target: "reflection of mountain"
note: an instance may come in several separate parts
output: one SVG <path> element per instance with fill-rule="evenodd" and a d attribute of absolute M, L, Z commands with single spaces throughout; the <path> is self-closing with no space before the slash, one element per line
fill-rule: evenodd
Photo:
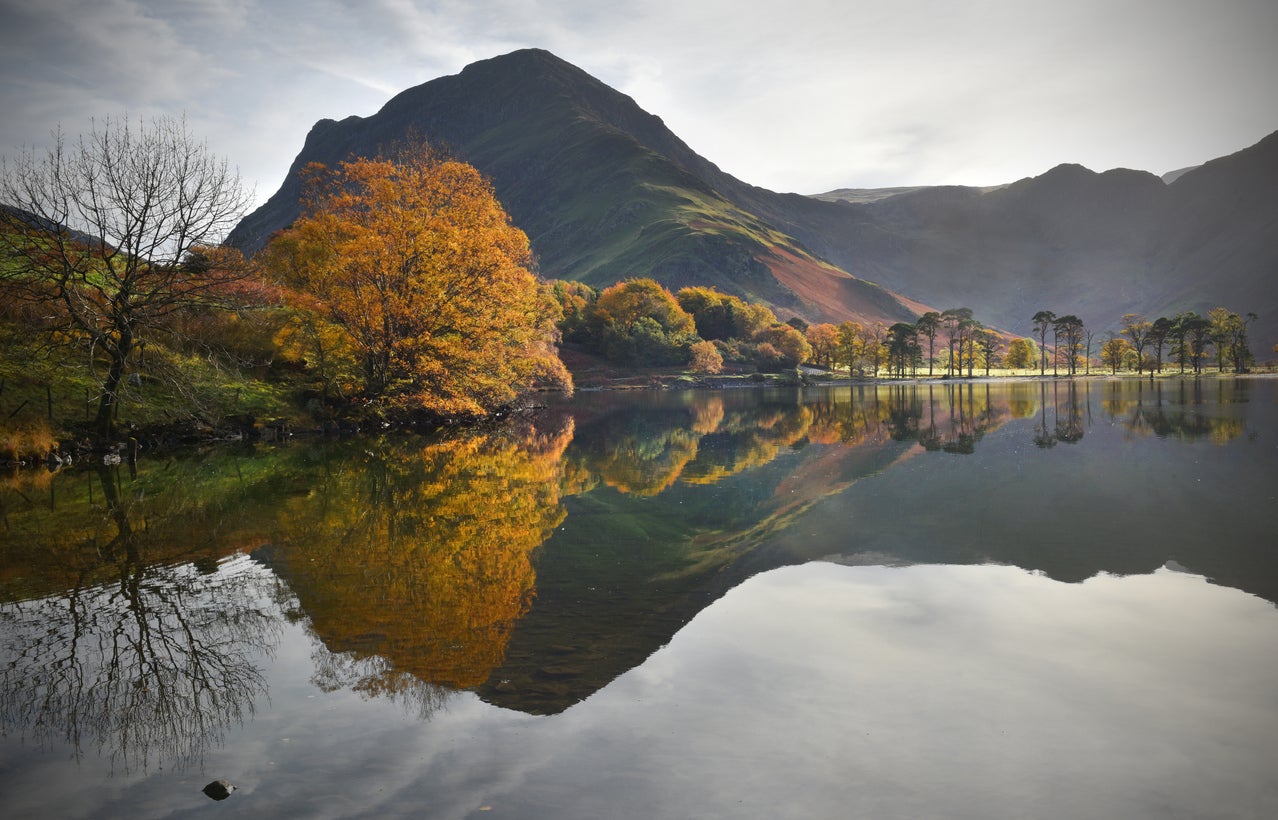
<path fill-rule="evenodd" d="M 536 713 L 560 712 L 641 662 L 719 595 L 757 572 L 837 554 L 872 563 L 1007 563 L 1076 583 L 1102 572 L 1146 574 L 1173 558 L 1221 582 L 1278 600 L 1276 562 L 1246 546 L 1222 552 L 1214 539 L 1169 540 L 1148 527 L 1138 511 L 1125 521 L 1121 510 L 1081 512 L 1069 496 L 1096 482 L 1099 497 L 1109 493 L 1098 481 L 1113 453 L 1101 442 L 1088 463 L 1069 467 L 1059 486 L 1050 467 L 1028 459 L 1018 444 L 1033 439 L 1043 418 L 1052 441 L 1080 442 L 1091 425 L 1101 389 L 1139 396 L 1146 386 L 1064 383 L 899 385 L 784 394 L 784 399 L 752 392 L 706 396 L 647 395 L 640 401 L 621 402 L 609 396 L 587 410 L 567 459 L 585 465 L 616 466 L 617 454 L 641 449 L 621 433 L 641 430 L 653 441 L 681 440 L 683 472 L 669 470 L 670 461 L 653 461 L 660 482 L 625 481 L 566 500 L 567 519 L 538 557 L 538 600 L 514 630 L 505 663 L 479 691 L 494 704 Z M 751 451 L 750 435 L 767 437 L 772 429 L 793 431 L 770 442 L 779 446 L 744 473 L 722 468 L 720 480 L 704 485 L 697 461 L 737 464 L 737 453 Z M 943 456 L 982 453 L 976 444 L 1014 418 L 1026 419 L 987 456 L 997 467 Z M 1167 470 L 1152 466 L 1137 479 L 1115 470 L 1117 500 L 1166 478 Z M 1178 428 L 1223 428 L 1204 405 L 1197 414 L 1215 420 Z M 751 420 L 773 420 L 782 409 L 790 420 L 756 425 Z M 932 450 L 943 458 L 905 458 Z M 1129 528 L 1141 534 L 1115 543 Z M 734 449 L 732 430 L 746 435 Z M 1165 414 L 1178 418 L 1182 412 L 1168 405 Z M 1247 389 L 1226 392 L 1232 402 Z"/>
<path fill-rule="evenodd" d="M 583 414 L 566 459 L 597 476 L 604 487 L 566 500 L 567 519 L 539 556 L 537 602 L 517 626 L 503 665 L 479 691 L 492 703 L 535 713 L 560 712 L 644 660 L 709 603 L 751 575 L 791 562 L 793 557 L 760 549 L 798 522 L 823 499 L 884 470 L 910 453 L 919 424 L 903 418 L 936 402 L 945 406 L 927 425 L 936 440 L 974 438 L 1008 412 L 994 406 L 985 390 L 934 388 L 931 400 L 923 401 L 917 386 L 773 393 L 739 391 L 716 394 L 648 394 L 639 400 L 603 397 Z"/>
<path fill-rule="evenodd" d="M 1271 500 L 1275 489 L 1270 453 L 1256 431 L 1254 392 L 1263 388 L 1273 397 L 1272 382 L 1145 383 L 1130 381 L 1033 386 L 1048 398 L 1026 429 L 982 447 L 980 463 L 971 469 L 944 460 L 893 471 L 875 480 L 873 496 L 851 491 L 840 503 L 805 521 L 803 538 L 786 537 L 776 546 L 799 557 L 816 557 L 806 548 L 813 532 L 840 532 L 851 519 L 882 560 L 910 563 L 1002 563 L 1042 572 L 1058 581 L 1082 582 L 1100 573 L 1145 574 L 1173 561 L 1214 581 L 1278 602 L 1278 555 L 1270 547 L 1278 516 Z M 1058 429 L 1076 429 L 1076 442 L 1085 430 L 1088 446 L 1035 454 L 1023 445 L 1037 442 L 1044 427 L 1055 442 Z M 909 499 L 904 510 L 881 503 L 883 499 Z M 1158 438 L 1183 442 L 1172 447 L 1156 442 Z M 1260 420 L 1272 430 L 1272 415 Z"/>
<path fill-rule="evenodd" d="M 836 450 L 836 458 L 809 449 L 761 467 L 738 480 L 729 479 L 713 487 L 682 483 L 668 489 L 658 510 L 642 496 L 625 495 L 606 489 L 564 502 L 569 512 L 564 524 L 538 556 L 538 597 L 530 612 L 517 624 L 504 664 L 480 690 L 485 699 L 502 706 L 535 713 L 557 713 L 637 665 L 664 644 L 695 615 L 729 589 L 754 574 L 777 565 L 752 561 L 752 554 L 773 532 L 790 524 L 815 499 L 790 495 L 781 488 L 811 473 L 815 483 L 836 488 L 883 469 L 905 450 L 899 444 L 882 448 Z"/>

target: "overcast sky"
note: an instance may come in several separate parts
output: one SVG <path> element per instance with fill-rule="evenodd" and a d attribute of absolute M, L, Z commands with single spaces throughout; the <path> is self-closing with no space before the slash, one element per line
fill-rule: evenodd
<path fill-rule="evenodd" d="M 44 146 L 55 126 L 72 135 L 88 129 L 90 116 L 186 114 L 193 131 L 236 167 L 261 201 L 275 191 L 316 119 L 372 114 L 397 92 L 493 56 L 528 46 L 546 48 L 635 99 L 705 157 L 744 181 L 775 190 L 815 193 L 837 188 L 929 184 L 996 184 L 1042 173 L 1060 162 L 1078 162 L 1097 171 L 1126 166 L 1161 173 L 1247 148 L 1278 127 L 1278 2 L 1267 0 L 650 0 L 631 3 L 558 0 L 0 0 L 0 151 L 11 157 L 25 146 Z"/>

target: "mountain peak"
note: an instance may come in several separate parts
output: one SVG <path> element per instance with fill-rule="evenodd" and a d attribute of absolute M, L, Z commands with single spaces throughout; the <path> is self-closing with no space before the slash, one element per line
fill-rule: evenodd
<path fill-rule="evenodd" d="M 577 71 L 581 71 L 577 67 L 547 50 L 539 47 L 527 47 L 473 63 L 463 68 L 463 72 L 470 70 L 480 70 L 484 66 L 490 64 L 543 65 L 568 68 Z"/>
<path fill-rule="evenodd" d="M 525 48 L 469 64 L 455 77 L 473 81 L 483 81 L 496 76 L 507 82 L 531 77 L 542 78 L 552 77 L 561 81 L 599 83 L 591 75 L 549 51 L 539 48 Z"/>
<path fill-rule="evenodd" d="M 688 284 L 704 285 L 813 320 L 898 321 L 913 318 L 915 307 L 812 256 L 779 225 L 772 224 L 739 195 L 749 188 L 700 156 L 634 100 L 546 50 L 531 47 L 470 64 L 457 74 L 438 78 L 398 93 L 371 117 L 320 121 L 313 127 L 281 190 L 235 229 L 230 241 L 251 253 L 298 216 L 298 172 L 308 162 L 331 164 L 356 156 L 368 156 L 413 131 L 473 165 L 490 178 L 503 206 L 532 242 L 542 273 L 551 278 L 577 279 L 600 288 L 633 276 L 651 276 L 674 290 Z"/>

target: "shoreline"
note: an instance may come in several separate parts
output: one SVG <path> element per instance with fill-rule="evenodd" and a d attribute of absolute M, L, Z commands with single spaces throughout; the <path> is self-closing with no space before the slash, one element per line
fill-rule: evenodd
<path fill-rule="evenodd" d="M 0 461 L 0 469 L 17 470 L 44 467 L 52 471 L 70 467 L 112 466 L 136 460 L 138 455 L 189 451 L 212 446 L 286 442 L 291 439 L 341 438 L 389 432 L 429 435 L 452 429 L 480 429 L 521 415 L 534 414 L 544 407 L 532 393 L 524 405 L 468 421 L 442 422 L 427 430 L 420 425 L 394 425 L 373 430 L 369 425 L 350 422 L 322 426 L 306 425 L 296 427 L 282 419 L 249 428 L 233 423 L 218 426 L 194 425 L 189 422 L 122 433 L 109 443 L 73 441 L 45 453 L 27 453 L 15 459 Z M 1199 374 L 1164 373 L 1153 376 L 1132 373 L 1064 375 L 1012 374 L 891 378 L 833 375 L 821 370 L 809 370 L 802 373 L 696 376 L 686 373 L 649 373 L 590 380 L 576 387 L 574 393 L 644 391 L 836 388 L 840 387 L 999 384 L 1066 382 L 1208 382 L 1244 379 L 1278 379 L 1278 371 L 1238 373 L 1212 371 Z"/>
<path fill-rule="evenodd" d="M 576 392 L 687 389 L 791 388 L 852 385 L 952 384 L 1105 381 L 1213 381 L 1224 380 L 1278 378 L 1278 371 L 1238 373 L 1226 372 L 1144 374 L 1128 372 L 1113 374 L 1040 375 L 1036 373 L 1011 373 L 965 376 L 910 376 L 902 378 L 888 377 L 849 376 L 818 371 L 807 371 L 801 374 L 787 373 L 781 374 L 693 375 L 685 373 L 653 373 L 592 379 L 576 385 Z"/>

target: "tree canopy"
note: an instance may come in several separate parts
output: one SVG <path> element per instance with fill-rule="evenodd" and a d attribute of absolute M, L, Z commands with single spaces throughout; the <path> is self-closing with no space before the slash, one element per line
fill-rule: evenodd
<path fill-rule="evenodd" d="M 521 392 L 541 384 L 570 389 L 571 380 L 555 349 L 560 308 L 548 289 L 534 274 L 527 236 L 512 224 L 489 183 L 473 166 L 446 158 L 422 142 L 388 156 L 344 162 L 337 169 L 311 165 L 303 217 L 273 241 L 267 255 L 269 268 L 287 285 L 315 298 L 323 315 L 347 334 L 358 352 L 365 396 L 404 410 L 440 414 L 484 414 L 513 401 Z"/>
<path fill-rule="evenodd" d="M 692 344 L 698 341 L 694 320 L 680 305 L 671 293 L 659 283 L 649 278 L 636 278 L 617 283 L 603 290 L 587 311 L 586 323 L 595 347 L 611 360 L 632 365 L 665 365 L 686 363 L 690 358 Z"/>

